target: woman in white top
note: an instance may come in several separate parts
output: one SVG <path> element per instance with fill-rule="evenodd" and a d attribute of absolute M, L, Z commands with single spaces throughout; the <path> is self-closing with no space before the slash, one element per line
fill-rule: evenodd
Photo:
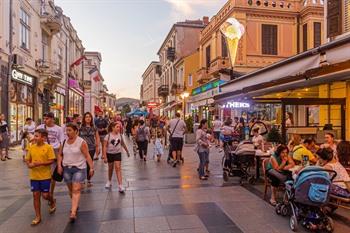
<path fill-rule="evenodd" d="M 260 135 L 259 131 L 260 129 L 259 128 L 255 128 L 252 130 L 253 136 L 252 141 L 256 149 L 258 149 L 264 151 L 264 139 L 262 135 Z"/>
<path fill-rule="evenodd" d="M 333 184 L 331 188 L 331 193 L 335 194 L 335 195 L 347 198 L 350 198 L 350 193 L 347 189 L 345 182 L 350 182 L 350 178 L 349 175 L 346 170 L 341 164 L 341 163 L 337 161 L 335 157 L 332 149 L 328 148 L 324 148 L 319 150 L 316 154 L 318 155 L 319 159 L 319 164 L 325 168 L 325 169 L 332 170 L 336 172 L 336 176 L 333 180 Z"/>
<path fill-rule="evenodd" d="M 94 173 L 94 169 L 93 162 L 89 154 L 87 143 L 80 137 L 78 135 L 78 129 L 77 125 L 69 123 L 66 127 L 67 139 L 63 141 L 63 145 L 60 149 L 57 160 L 58 168 L 58 173 L 63 175 L 65 181 L 69 190 L 70 195 L 72 203 L 70 215 L 70 221 L 74 222 L 77 216 L 77 209 L 79 205 L 81 189 L 81 185 L 85 180 L 87 176 L 86 172 L 87 162 L 90 168 L 89 174 L 91 178 Z"/>

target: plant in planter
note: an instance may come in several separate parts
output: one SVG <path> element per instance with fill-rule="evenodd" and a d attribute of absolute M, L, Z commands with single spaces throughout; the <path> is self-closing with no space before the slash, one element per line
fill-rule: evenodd
<path fill-rule="evenodd" d="M 185 120 L 186 125 L 187 129 L 187 134 L 186 132 L 185 138 L 186 143 L 190 144 L 194 144 L 196 139 L 194 138 L 197 136 L 195 136 L 193 127 L 194 125 L 193 117 L 192 116 L 188 116 Z"/>
<path fill-rule="evenodd" d="M 267 141 L 272 143 L 276 145 L 277 144 L 279 144 L 283 142 L 281 133 L 279 132 L 278 128 L 274 127 L 273 126 L 267 135 Z"/>

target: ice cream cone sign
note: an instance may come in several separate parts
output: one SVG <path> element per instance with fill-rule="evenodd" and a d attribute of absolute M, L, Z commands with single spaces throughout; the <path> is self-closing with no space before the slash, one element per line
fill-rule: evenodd
<path fill-rule="evenodd" d="M 233 68 L 235 63 L 239 41 L 243 35 L 245 31 L 244 27 L 239 21 L 234 18 L 229 18 L 223 24 L 220 28 L 220 30 L 223 34 L 226 39 L 228 51 L 232 68 Z"/>

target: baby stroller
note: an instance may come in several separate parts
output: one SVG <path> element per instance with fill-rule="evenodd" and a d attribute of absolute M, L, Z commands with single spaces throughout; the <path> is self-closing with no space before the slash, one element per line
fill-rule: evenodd
<path fill-rule="evenodd" d="M 286 187 L 284 202 L 276 205 L 276 213 L 285 216 L 291 215 L 290 222 L 290 227 L 293 231 L 297 231 L 298 225 L 299 223 L 308 230 L 319 232 L 333 232 L 334 228 L 333 220 L 324 213 L 324 207 L 329 203 L 330 188 L 332 181 L 336 175 L 335 171 L 326 170 L 321 167 L 313 166 L 315 167 L 306 167 L 300 172 L 294 181 L 288 181 L 285 183 Z"/>
<path fill-rule="evenodd" d="M 228 181 L 230 176 L 231 177 L 237 176 L 236 177 L 241 177 L 240 184 L 242 184 L 244 180 L 247 180 L 250 184 L 254 184 L 256 180 L 254 175 L 250 175 L 250 168 L 254 167 L 255 161 L 255 149 L 253 144 L 249 141 L 244 141 L 238 144 L 235 140 L 232 144 L 228 143 L 224 146 L 225 150 L 224 156 L 222 161 L 223 167 L 223 177 L 224 181 Z"/>

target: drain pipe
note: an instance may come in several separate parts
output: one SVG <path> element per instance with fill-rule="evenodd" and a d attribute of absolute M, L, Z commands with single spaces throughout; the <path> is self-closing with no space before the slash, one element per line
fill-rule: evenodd
<path fill-rule="evenodd" d="M 7 93 L 6 97 L 7 99 L 6 103 L 8 104 L 7 113 L 6 111 L 7 118 L 7 122 L 11 122 L 10 121 L 11 114 L 9 109 L 11 109 L 9 105 L 10 105 L 10 93 L 9 89 L 11 82 L 12 71 L 13 59 L 13 33 L 13 21 L 12 17 L 13 5 L 13 0 L 10 0 L 9 3 L 9 46 L 8 63 L 8 67 L 7 86 Z M 8 128 L 10 132 L 11 130 L 11 124 L 8 124 Z"/>

